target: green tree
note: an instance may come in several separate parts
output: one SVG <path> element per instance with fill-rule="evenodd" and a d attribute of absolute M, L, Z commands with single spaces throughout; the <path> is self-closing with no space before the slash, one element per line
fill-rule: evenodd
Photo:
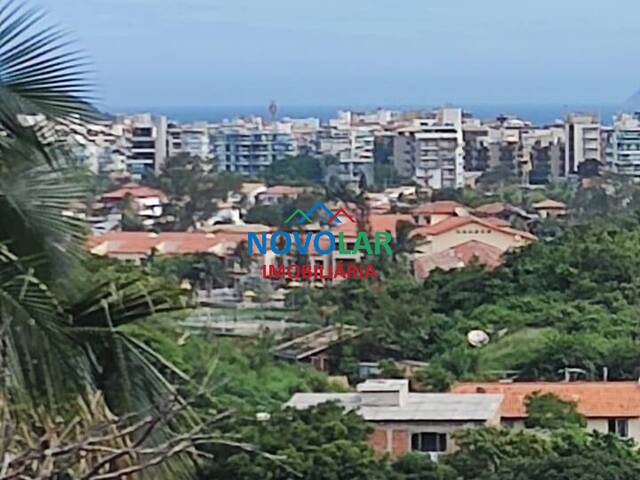
<path fill-rule="evenodd" d="M 267 478 L 274 480 L 288 480 L 296 477 L 312 480 L 385 480 L 390 477 L 391 472 L 387 463 L 376 459 L 366 440 L 371 428 L 355 413 L 345 413 L 341 407 L 328 403 L 304 410 L 284 409 L 273 412 L 270 419 L 264 422 L 250 421 L 243 428 L 244 437 L 257 449 L 256 455 L 245 452 L 235 453 L 231 448 L 214 451 L 214 461 L 202 478 L 232 478 L 246 480 L 261 480 Z"/>
<path fill-rule="evenodd" d="M 226 172 L 219 173 L 214 171 L 212 166 L 198 157 L 193 157 L 186 154 L 181 154 L 167 159 L 159 176 L 150 180 L 150 184 L 166 192 L 169 197 L 170 203 L 166 210 L 168 216 L 174 217 L 174 221 L 168 224 L 169 228 L 182 231 L 195 227 L 200 222 L 208 220 L 218 209 L 217 200 L 225 200 L 229 192 L 238 192 L 244 179 L 240 176 Z"/>
<path fill-rule="evenodd" d="M 577 410 L 577 404 L 574 402 L 567 402 L 560 399 L 552 394 L 534 394 L 529 396 L 525 400 L 525 404 L 527 411 L 527 417 L 525 424 L 527 428 L 558 429 L 567 428 L 571 426 L 586 427 L 586 420 Z"/>
<path fill-rule="evenodd" d="M 515 479 L 530 480 L 538 479 L 567 480 L 582 479 L 595 480 L 625 480 L 636 478 L 640 472 L 640 457 L 630 444 L 611 435 L 604 435 L 597 432 L 587 433 L 581 430 L 559 430 L 548 436 L 530 432 L 488 428 L 463 431 L 456 436 L 457 451 L 445 459 L 444 463 L 455 471 L 456 478 L 464 480 L 511 480 Z"/>
<path fill-rule="evenodd" d="M 89 199 L 88 176 L 73 166 L 58 132 L 67 132 L 98 117 L 89 102 L 91 85 L 84 76 L 86 66 L 83 58 L 73 52 L 65 35 L 58 29 L 41 27 L 43 13 L 5 1 L 0 9 L 0 128 L 4 134 L 0 139 L 0 407 L 4 431 L 32 432 L 43 442 L 39 425 L 70 420 L 81 400 L 96 396 L 104 400 L 105 415 L 121 415 L 133 422 L 141 412 L 159 411 L 159 404 L 175 397 L 175 390 L 163 373 L 176 370 L 153 351 L 142 344 L 129 331 L 131 324 L 147 319 L 152 315 L 175 309 L 180 303 L 179 292 L 163 282 L 136 274 L 107 278 L 84 268 L 87 225 L 80 220 L 76 205 Z M 140 439 L 141 444 L 157 446 L 182 430 L 183 415 L 162 429 Z M 140 461 L 126 451 L 101 465 L 99 470 L 104 471 Z M 182 458 L 171 465 L 172 478 L 182 478 L 192 470 L 191 463 Z M 6 445 L 4 434 L 0 440 L 0 451 L 5 452 L 5 459 L 24 453 Z M 67 470 L 63 476 L 74 476 L 74 470 Z M 160 477 L 169 470 L 157 470 Z M 25 122 L 25 117 L 33 118 L 35 122 Z M 58 472 L 50 472 L 57 479 Z"/>
<path fill-rule="evenodd" d="M 263 176 L 270 185 L 283 184 L 298 184 L 317 185 L 323 182 L 327 166 L 335 162 L 335 158 L 331 157 L 299 156 L 295 156 L 275 161 L 269 166 Z"/>

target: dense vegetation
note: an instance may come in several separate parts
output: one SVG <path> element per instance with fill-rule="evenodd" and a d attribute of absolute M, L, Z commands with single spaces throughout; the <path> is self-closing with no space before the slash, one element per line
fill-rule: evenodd
<path fill-rule="evenodd" d="M 457 271 L 435 272 L 421 285 L 402 272 L 391 269 L 383 282 L 350 282 L 311 296 L 304 314 L 325 321 L 318 312 L 330 307 L 336 310 L 333 318 L 369 329 L 352 353 L 363 361 L 386 358 L 431 361 L 430 369 L 421 378 L 437 388 L 444 388 L 453 379 L 494 377 L 506 371 L 515 371 L 520 379 L 559 379 L 565 367 L 584 369 L 587 378 L 599 378 L 605 366 L 611 379 L 637 379 L 640 351 L 638 338 L 639 324 L 640 225 L 634 216 L 615 222 L 593 222 L 566 228 L 560 237 L 551 241 L 541 241 L 508 256 L 503 266 L 492 272 L 473 265 Z M 471 347 L 464 337 L 472 329 L 484 329 L 491 337 L 491 344 L 480 349 Z"/>

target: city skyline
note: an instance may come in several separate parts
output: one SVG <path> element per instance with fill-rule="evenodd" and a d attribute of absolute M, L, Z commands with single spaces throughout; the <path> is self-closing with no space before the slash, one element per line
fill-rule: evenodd
<path fill-rule="evenodd" d="M 102 106 L 109 108 L 140 106 L 253 106 L 266 104 L 271 98 L 290 106 L 316 105 L 523 104 L 621 104 L 640 87 L 638 68 L 628 59 L 636 28 L 634 24 L 640 5 L 626 0 L 617 3 L 625 15 L 602 15 L 597 1 L 555 3 L 545 0 L 531 4 L 511 4 L 500 0 L 480 3 L 464 0 L 453 5 L 407 1 L 401 6 L 374 1 L 304 3 L 282 0 L 266 3 L 249 0 L 226 3 L 215 1 L 187 0 L 177 5 L 143 0 L 123 1 L 38 0 L 51 13 L 51 20 L 67 25 L 95 66 Z"/>

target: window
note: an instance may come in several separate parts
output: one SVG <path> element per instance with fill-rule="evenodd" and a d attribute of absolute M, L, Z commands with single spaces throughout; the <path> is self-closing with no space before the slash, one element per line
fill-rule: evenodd
<path fill-rule="evenodd" d="M 608 432 L 619 436 L 624 438 L 628 437 L 628 419 L 609 419 L 608 424 Z"/>
<path fill-rule="evenodd" d="M 411 446 L 413 451 L 430 452 L 442 452 L 446 451 L 447 445 L 447 437 L 445 433 L 424 432 L 412 434 L 411 441 L 412 445 Z"/>
<path fill-rule="evenodd" d="M 137 128 L 133 128 L 133 136 L 136 137 L 151 137 L 153 132 L 151 127 L 138 127 Z"/>

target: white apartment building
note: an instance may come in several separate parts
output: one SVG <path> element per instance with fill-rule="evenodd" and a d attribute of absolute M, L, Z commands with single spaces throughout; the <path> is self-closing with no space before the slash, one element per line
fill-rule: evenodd
<path fill-rule="evenodd" d="M 457 108 L 445 108 L 435 113 L 433 118 L 415 119 L 410 127 L 399 129 L 394 144 L 394 164 L 400 175 L 414 179 L 423 185 L 434 189 L 453 188 L 462 188 L 464 184 L 464 147 L 462 125 L 462 110 Z"/>
<path fill-rule="evenodd" d="M 209 131 L 212 153 L 218 165 L 219 170 L 239 173 L 247 175 L 255 175 L 264 170 L 275 161 L 297 155 L 298 151 L 296 142 L 292 132 L 292 127 L 290 123 L 277 122 L 266 124 L 259 118 L 246 121 L 239 120 L 232 123 L 225 123 L 211 127 Z"/>
<path fill-rule="evenodd" d="M 364 124 L 354 125 L 352 122 L 352 112 L 339 112 L 337 118 L 329 120 L 328 125 L 322 129 L 319 135 L 319 141 L 318 152 L 321 154 L 334 156 L 341 160 L 373 161 L 373 154 L 375 139 L 375 133 L 382 130 L 380 124 Z"/>
<path fill-rule="evenodd" d="M 125 136 L 123 125 L 107 121 L 97 121 L 92 123 L 87 122 L 83 123 L 73 122 L 66 124 L 59 124 L 49 131 L 45 130 L 47 137 L 46 141 L 52 141 L 64 148 L 74 162 L 85 167 L 94 173 L 124 173 L 126 169 L 126 162 L 129 150 L 129 144 Z"/>
<path fill-rule="evenodd" d="M 621 114 L 615 119 L 613 128 L 608 147 L 608 155 L 607 162 L 610 168 L 615 172 L 625 175 L 632 176 L 636 181 L 640 181 L 640 112 L 633 115 L 629 114 Z"/>
<path fill-rule="evenodd" d="M 211 158 L 210 142 L 208 124 L 204 121 L 185 124 L 170 123 L 168 127 L 168 156 L 174 156 L 180 154 L 185 154 L 205 160 Z"/>
<path fill-rule="evenodd" d="M 359 119 L 355 125 L 354 114 L 347 111 L 338 113 L 338 117 L 330 120 L 328 125 L 320 131 L 318 145 L 318 153 L 338 158 L 339 164 L 330 168 L 329 174 L 337 177 L 343 182 L 350 186 L 356 186 L 364 175 L 368 184 L 373 181 L 373 169 L 375 140 L 376 134 L 383 132 L 380 123 L 366 123 Z"/>
<path fill-rule="evenodd" d="M 576 174 L 580 164 L 588 160 L 595 160 L 599 162 L 603 162 L 603 155 L 601 141 L 601 126 L 598 117 L 592 114 L 571 114 L 567 116 L 565 123 L 565 136 L 566 140 L 565 157 L 565 176 Z"/>
<path fill-rule="evenodd" d="M 152 173 L 158 175 L 167 157 L 167 136 L 168 126 L 166 116 L 153 116 L 148 113 L 119 117 L 117 121 L 125 126 L 125 134 L 129 143 L 129 152 L 127 160 L 127 170 L 135 177 L 141 177 Z"/>
<path fill-rule="evenodd" d="M 321 129 L 320 119 L 312 117 L 308 118 L 283 118 L 282 123 L 287 123 L 291 125 L 292 134 L 296 143 L 299 154 L 304 155 L 312 155 L 318 153 L 318 143 L 319 133 Z"/>

